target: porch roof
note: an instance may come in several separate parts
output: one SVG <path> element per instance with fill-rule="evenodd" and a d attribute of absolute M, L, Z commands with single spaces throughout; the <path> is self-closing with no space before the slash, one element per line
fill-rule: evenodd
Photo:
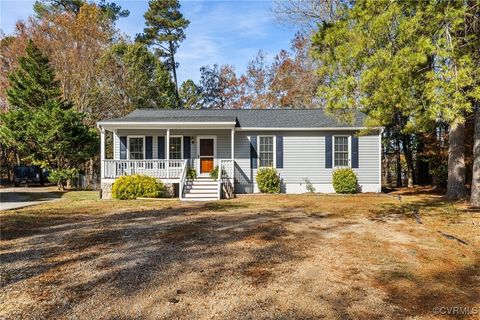
<path fill-rule="evenodd" d="M 123 126 L 128 125 L 158 126 L 171 125 L 176 127 L 187 124 L 202 127 L 222 126 L 235 127 L 246 130 L 263 129 L 353 129 L 364 128 L 365 114 L 358 112 L 352 112 L 352 122 L 348 123 L 342 122 L 336 117 L 326 114 L 323 109 L 192 109 L 138 109 L 123 117 L 105 120 L 97 123 L 102 126 L 117 125 Z"/>

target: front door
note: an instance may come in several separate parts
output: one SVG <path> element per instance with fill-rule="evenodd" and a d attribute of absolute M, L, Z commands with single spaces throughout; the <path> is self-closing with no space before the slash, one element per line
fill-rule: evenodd
<path fill-rule="evenodd" d="M 200 173 L 208 173 L 212 171 L 214 167 L 214 148 L 215 144 L 213 138 L 200 138 L 200 142 L 199 144 L 200 148 L 199 152 L 200 164 Z"/>

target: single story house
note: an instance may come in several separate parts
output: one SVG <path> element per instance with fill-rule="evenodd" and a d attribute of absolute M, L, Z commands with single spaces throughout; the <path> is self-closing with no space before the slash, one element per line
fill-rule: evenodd
<path fill-rule="evenodd" d="M 282 179 L 282 191 L 286 193 L 305 193 L 307 182 L 314 186 L 317 192 L 333 193 L 332 173 L 336 168 L 350 167 L 357 173 L 360 192 L 381 192 L 381 128 L 372 129 L 365 133 L 364 114 L 355 113 L 353 124 L 341 123 L 320 109 L 243 109 L 239 110 L 225 109 L 185 110 L 138 109 L 124 117 L 97 122 L 101 135 L 101 183 L 104 197 L 109 197 L 112 184 L 119 176 L 139 173 L 155 177 L 172 187 L 180 199 L 207 200 L 232 197 L 236 194 L 258 192 L 256 181 L 257 169 L 264 167 L 275 167 Z M 105 131 L 113 131 L 113 159 L 105 159 Z M 187 166 L 195 168 L 199 178 L 191 181 L 186 177 Z M 221 174 L 217 180 L 210 179 L 209 174 L 217 165 Z"/>

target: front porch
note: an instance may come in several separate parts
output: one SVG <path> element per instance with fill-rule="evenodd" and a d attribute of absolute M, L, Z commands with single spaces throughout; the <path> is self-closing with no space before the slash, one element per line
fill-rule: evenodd
<path fill-rule="evenodd" d="M 234 158 L 235 136 L 235 130 L 234 123 L 209 125 L 203 129 L 196 125 L 177 124 L 171 128 L 163 128 L 164 124 L 149 125 L 146 129 L 146 123 L 136 126 L 99 124 L 101 136 L 101 168 L 102 188 L 111 186 L 118 177 L 128 175 L 140 174 L 153 177 L 174 188 L 180 199 L 193 198 L 187 194 L 191 192 L 192 186 L 196 182 L 186 176 L 188 169 L 194 168 L 199 178 L 208 179 L 211 171 L 217 169 L 219 174 L 217 179 L 210 182 L 211 185 L 216 185 L 215 194 L 210 189 L 208 196 L 200 197 L 204 200 L 213 200 L 233 197 L 235 192 L 235 162 Z M 106 158 L 106 131 L 111 131 L 113 135 L 113 154 L 110 159 Z"/>

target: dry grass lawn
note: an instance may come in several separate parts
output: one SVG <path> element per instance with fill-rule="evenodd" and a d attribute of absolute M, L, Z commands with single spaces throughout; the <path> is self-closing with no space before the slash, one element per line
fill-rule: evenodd
<path fill-rule="evenodd" d="M 430 319 L 449 316 L 435 314 L 435 307 L 461 307 L 470 312 L 455 317 L 480 318 L 480 212 L 474 212 L 461 203 L 450 203 L 435 195 L 402 195 L 401 199 L 384 195 L 333 196 L 309 195 L 248 196 L 211 203 L 182 203 L 175 201 L 103 201 L 95 199 L 95 192 L 70 192 L 59 201 L 1 213 L 1 244 L 0 318 L 11 319 L 73 318 L 78 319 L 238 319 Z M 421 224 L 411 214 L 418 208 Z"/>

